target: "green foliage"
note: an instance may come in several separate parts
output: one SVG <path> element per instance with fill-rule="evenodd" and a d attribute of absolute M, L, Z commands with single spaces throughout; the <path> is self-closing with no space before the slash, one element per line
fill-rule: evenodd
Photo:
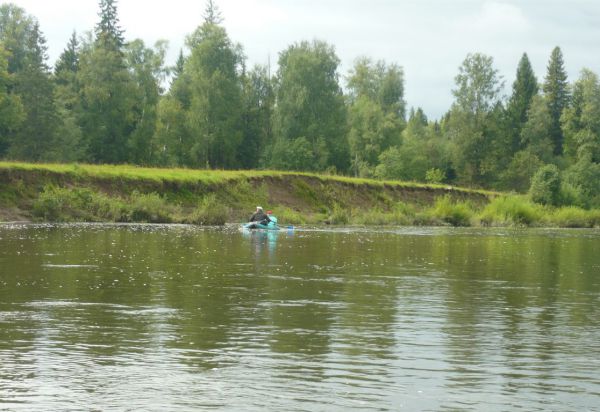
<path fill-rule="evenodd" d="M 191 215 L 188 220 L 191 223 L 201 225 L 221 226 L 225 224 L 229 211 L 217 199 L 216 194 L 209 194 L 202 199 Z"/>
<path fill-rule="evenodd" d="M 291 209 L 287 207 L 277 207 L 275 213 L 277 217 L 280 224 L 303 224 L 307 223 L 307 217 L 302 212 Z"/>
<path fill-rule="evenodd" d="M 550 222 L 555 225 L 561 227 L 586 228 L 598 227 L 600 224 L 600 210 L 586 210 L 573 206 L 563 207 L 556 210 L 549 218 Z"/>
<path fill-rule="evenodd" d="M 600 162 L 600 82 L 597 75 L 589 70 L 584 69 L 581 74 L 580 78 L 575 82 L 573 89 L 572 103 L 571 106 L 563 110 L 561 119 L 565 141 L 564 148 L 567 154 L 573 158 L 577 159 L 590 154 L 592 162 Z"/>
<path fill-rule="evenodd" d="M 433 168 L 426 171 L 425 179 L 427 183 L 434 184 L 439 184 L 443 182 L 446 178 L 445 172 L 441 170 L 436 168 Z"/>
<path fill-rule="evenodd" d="M 500 92 L 504 83 L 499 78 L 498 70 L 493 68 L 493 58 L 479 53 L 468 54 L 459 69 L 459 73 L 455 78 L 456 88 L 452 92 L 456 100 L 456 105 L 458 109 L 476 116 L 486 113 L 493 109 L 500 97 Z"/>
<path fill-rule="evenodd" d="M 125 60 L 132 73 L 134 106 L 132 107 L 134 119 L 134 128 L 128 138 L 128 160 L 135 164 L 149 164 L 154 162 L 158 155 L 160 148 L 152 139 L 155 132 L 158 115 L 158 103 L 162 89 L 161 84 L 165 77 L 166 73 L 164 62 L 166 51 L 166 43 L 162 41 L 157 42 L 154 48 L 147 48 L 142 40 L 138 39 L 128 43 L 125 48 Z"/>
<path fill-rule="evenodd" d="M 10 146 L 10 140 L 11 132 L 19 127 L 24 118 L 24 110 L 19 96 L 15 95 L 12 91 L 13 76 L 8 73 L 8 62 L 7 58 L 8 54 L 2 46 L 0 41 L 0 158 L 4 155 Z"/>
<path fill-rule="evenodd" d="M 302 145 L 302 149 L 311 149 L 313 170 L 323 170 L 329 165 L 333 165 L 340 171 L 347 171 L 349 164 L 348 145 L 345 127 L 346 121 L 346 109 L 341 88 L 338 82 L 338 73 L 339 59 L 335 54 L 333 47 L 321 41 L 295 43 L 280 54 L 277 76 L 277 104 L 275 108 L 273 126 L 275 133 L 285 146 L 304 136 L 309 145 Z M 274 156 L 276 162 L 278 157 Z"/>
<path fill-rule="evenodd" d="M 592 160 L 593 154 L 589 151 L 587 155 L 583 155 L 575 164 L 565 171 L 565 180 L 573 189 L 576 194 L 577 204 L 584 207 L 600 207 L 600 163 L 597 163 Z"/>
<path fill-rule="evenodd" d="M 559 169 L 554 165 L 546 165 L 538 170 L 533 177 L 531 186 L 529 191 L 532 201 L 544 205 L 558 205 L 560 201 L 560 197 L 561 181 Z"/>
<path fill-rule="evenodd" d="M 272 149 L 271 155 L 270 166 L 280 170 L 311 171 L 322 170 L 326 164 L 328 154 L 325 143 L 321 140 L 315 143 L 322 149 L 314 151 L 312 145 L 304 136 L 291 140 L 278 139 Z"/>
<path fill-rule="evenodd" d="M 430 211 L 431 216 L 453 226 L 471 226 L 471 220 L 474 214 L 470 204 L 463 202 L 454 202 L 450 196 L 444 196 L 437 199 L 434 206 Z"/>
<path fill-rule="evenodd" d="M 527 54 L 525 52 L 519 62 L 515 82 L 513 83 L 512 94 L 508 102 L 506 111 L 509 124 L 507 129 L 510 139 L 508 147 L 509 153 L 515 153 L 523 148 L 521 137 L 521 131 L 528 119 L 528 114 L 533 98 L 538 94 L 538 83 Z"/>
<path fill-rule="evenodd" d="M 416 223 L 415 219 L 416 213 L 414 207 L 402 202 L 397 202 L 390 211 L 377 208 L 362 212 L 356 216 L 353 216 L 353 223 L 364 225 L 375 225 L 379 226 L 390 225 L 411 225 Z"/>
<path fill-rule="evenodd" d="M 347 225 L 351 219 L 351 215 L 350 211 L 343 207 L 338 203 L 334 203 L 333 207 L 329 215 L 329 220 L 330 224 L 337 225 Z"/>
<path fill-rule="evenodd" d="M 494 199 L 487 205 L 479 215 L 479 219 L 484 226 L 489 226 L 522 225 L 529 226 L 539 222 L 542 217 L 543 213 L 540 207 L 533 204 L 523 197 L 515 196 L 502 196 Z"/>
<path fill-rule="evenodd" d="M 564 109 L 568 106 L 570 97 L 568 82 L 561 49 L 559 47 L 555 47 L 552 52 L 548 65 L 543 87 L 544 94 L 546 98 L 551 119 L 550 128 L 550 139 L 553 145 L 553 154 L 560 155 L 563 151 L 563 142 L 564 138 L 560 123 L 560 119 Z"/>
<path fill-rule="evenodd" d="M 166 200 L 156 193 L 143 194 L 136 191 L 134 191 L 131 196 L 130 200 L 131 204 L 131 209 L 129 213 L 131 220 L 135 222 L 160 223 L 170 223 L 172 220 L 170 212 L 171 208 L 167 203 Z"/>
<path fill-rule="evenodd" d="M 191 136 L 191 166 L 199 167 L 232 168 L 236 166 L 237 152 L 243 136 L 241 131 L 243 104 L 241 91 L 243 84 L 238 73 L 242 59 L 241 51 L 233 45 L 224 28 L 207 19 L 187 40 L 187 45 L 191 50 L 191 54 L 186 62 L 182 76 L 177 79 L 177 83 L 185 83 L 182 87 L 187 89 L 189 103 L 181 100 L 182 105 L 186 108 L 186 120 Z"/>
<path fill-rule="evenodd" d="M 108 197 L 108 196 L 94 192 L 89 189 L 74 189 L 58 187 L 47 184 L 34 202 L 33 207 L 33 215 L 38 218 L 44 221 L 57 222 L 80 221 L 128 221 L 126 204 L 118 199 Z"/>
<path fill-rule="evenodd" d="M 119 48 L 115 48 L 112 41 L 106 43 L 102 38 L 98 38 L 93 42 L 83 44 L 80 57 L 80 68 L 77 74 L 77 81 L 81 86 L 81 104 L 85 109 L 81 114 L 79 121 L 81 125 L 83 135 L 86 139 L 87 157 L 94 162 L 103 163 L 123 163 L 127 161 L 129 156 L 127 151 L 130 134 L 135 126 L 135 84 L 131 74 L 127 68 L 123 51 Z"/>

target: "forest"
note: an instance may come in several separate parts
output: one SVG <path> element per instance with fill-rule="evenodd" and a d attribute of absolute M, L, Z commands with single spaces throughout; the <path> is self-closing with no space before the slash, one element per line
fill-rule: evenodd
<path fill-rule="evenodd" d="M 273 74 L 269 65 L 247 66 L 243 46 L 232 41 L 223 26 L 223 17 L 212 0 L 208 0 L 201 23 L 186 39 L 186 46 L 172 68 L 165 63 L 166 40 L 149 46 L 139 39 L 126 40 L 118 17 L 117 0 L 99 0 L 98 24 L 87 33 L 73 34 L 53 67 L 49 65 L 45 38 L 36 18 L 11 3 L 0 5 L 0 159 L 36 162 L 117 164 L 204 169 L 261 169 L 305 171 L 380 179 L 438 183 L 529 194 L 535 202 L 553 206 L 574 205 L 585 208 L 600 208 L 600 82 L 595 72 L 583 68 L 578 79 L 568 81 L 561 49 L 556 46 L 550 54 L 544 79 L 536 78 L 526 52 L 519 60 L 509 96 L 502 96 L 504 84 L 491 56 L 475 52 L 467 55 L 456 73 L 452 105 L 440 119 L 430 120 L 421 108 L 406 108 L 402 65 L 359 56 L 347 74 L 339 74 L 340 61 L 333 45 L 321 40 L 299 41 L 280 52 Z"/>

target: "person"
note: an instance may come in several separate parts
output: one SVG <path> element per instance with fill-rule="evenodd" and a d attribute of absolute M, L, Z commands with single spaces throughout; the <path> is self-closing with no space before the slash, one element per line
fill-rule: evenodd
<path fill-rule="evenodd" d="M 268 215 L 264 213 L 263 209 L 260 205 L 256 207 L 256 212 L 251 216 L 250 221 L 251 222 L 257 222 L 263 225 L 267 225 L 270 221 L 269 217 Z"/>

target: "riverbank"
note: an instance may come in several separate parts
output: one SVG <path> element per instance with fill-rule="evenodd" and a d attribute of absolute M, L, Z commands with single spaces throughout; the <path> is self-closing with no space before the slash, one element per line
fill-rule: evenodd
<path fill-rule="evenodd" d="M 218 171 L 144 168 L 131 166 L 65 165 L 0 162 L 0 221 L 87 222 L 124 222 L 187 223 L 205 225 L 219 225 L 229 222 L 244 222 L 257 204 L 273 210 L 283 224 L 392 225 L 506 226 L 513 225 L 568 227 L 600 227 L 600 211 L 588 211 L 572 207 L 557 209 L 535 205 L 522 196 L 507 196 L 499 193 L 446 186 L 362 179 L 301 173 L 266 171 Z"/>

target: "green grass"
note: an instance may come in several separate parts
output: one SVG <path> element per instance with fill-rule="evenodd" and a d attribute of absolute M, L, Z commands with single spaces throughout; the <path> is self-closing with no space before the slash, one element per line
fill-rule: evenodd
<path fill-rule="evenodd" d="M 83 221 L 185 223 L 219 225 L 229 222 L 245 221 L 257 204 L 273 210 L 281 224 L 388 225 L 521 226 L 596 227 L 600 224 L 600 210 L 586 210 L 574 207 L 556 208 L 534 204 L 525 196 L 511 196 L 493 192 L 405 182 L 395 182 L 337 176 L 275 171 L 236 171 L 146 168 L 126 165 L 38 164 L 11 162 L 0 162 L 0 215 L 10 216 L 13 210 L 41 221 Z"/>
<path fill-rule="evenodd" d="M 470 226 L 474 213 L 471 205 L 467 202 L 455 202 L 448 196 L 444 196 L 437 199 L 434 206 L 429 213 L 432 217 L 453 226 Z"/>
<path fill-rule="evenodd" d="M 541 221 L 546 212 L 542 206 L 533 203 L 523 196 L 502 196 L 494 199 L 487 205 L 479 215 L 479 219 L 482 226 L 529 226 L 538 225 Z"/>
<path fill-rule="evenodd" d="M 593 210 L 585 210 L 578 207 L 570 206 L 557 209 L 548 215 L 548 220 L 551 225 L 560 227 L 585 228 L 600 227 L 600 210 L 595 209 Z"/>

